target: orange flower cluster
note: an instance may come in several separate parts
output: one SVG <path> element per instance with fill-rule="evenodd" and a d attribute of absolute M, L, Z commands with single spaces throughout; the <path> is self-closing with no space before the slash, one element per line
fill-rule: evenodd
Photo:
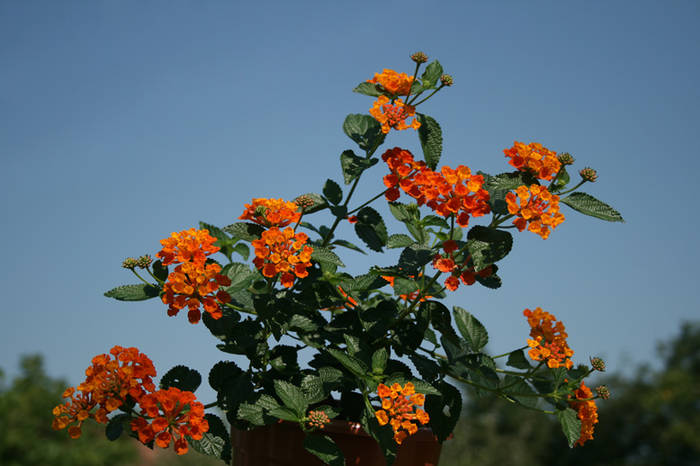
<path fill-rule="evenodd" d="M 374 103 L 369 112 L 382 126 L 382 132 L 385 134 L 389 132 L 391 128 L 398 130 L 404 130 L 410 128 L 417 129 L 420 127 L 420 123 L 415 117 L 410 124 L 405 123 L 407 119 L 415 116 L 415 107 L 406 104 L 400 99 L 390 102 L 389 98 L 381 95 Z"/>
<path fill-rule="evenodd" d="M 326 424 L 330 423 L 330 419 L 326 413 L 322 410 L 318 410 L 314 411 L 309 411 L 307 418 L 307 426 L 312 429 L 323 429 Z"/>
<path fill-rule="evenodd" d="M 302 278 L 308 276 L 307 268 L 311 266 L 310 260 L 313 248 L 305 245 L 309 237 L 304 232 L 296 233 L 290 226 L 281 231 L 278 227 L 273 227 L 268 230 L 264 231 L 260 239 L 252 241 L 256 256 L 253 262 L 256 267 L 261 270 L 264 276 L 270 278 L 281 272 L 280 281 L 283 286 L 289 288 L 293 286 L 295 277 Z"/>
<path fill-rule="evenodd" d="M 580 436 L 575 445 L 582 445 L 588 440 L 593 439 L 594 426 L 598 421 L 597 407 L 593 398 L 592 391 L 582 381 L 579 388 L 574 393 L 575 399 L 569 402 L 571 408 L 577 411 L 577 416 L 581 422 L 581 427 Z"/>
<path fill-rule="evenodd" d="M 63 397 L 68 399 L 65 403 L 57 406 L 53 410 L 54 419 L 52 427 L 56 430 L 61 430 L 69 426 L 68 431 L 71 438 L 79 438 L 81 434 L 81 425 L 83 421 L 91 417 L 100 423 L 108 423 L 107 414 L 119 408 L 130 396 L 137 401 L 149 391 L 153 391 L 155 386 L 150 377 L 155 377 L 156 372 L 152 362 L 147 356 L 139 352 L 137 348 L 124 348 L 120 346 L 115 346 L 110 351 L 111 356 L 106 354 L 95 356 L 92 360 L 92 365 L 86 369 L 86 380 L 75 388 L 70 387 L 63 393 Z M 93 412 L 95 407 L 99 408 Z"/>
<path fill-rule="evenodd" d="M 420 294 L 422 290 L 417 290 L 408 294 L 403 294 L 399 295 L 399 298 L 403 299 L 408 302 L 414 301 Z M 382 276 L 380 277 L 387 281 L 393 289 L 395 281 L 395 276 Z M 429 295 L 425 295 L 420 297 L 419 302 L 423 302 L 433 297 Z M 414 276 L 409 276 L 409 278 L 414 278 Z"/>
<path fill-rule="evenodd" d="M 299 206 L 295 203 L 278 199 L 254 198 L 251 204 L 245 204 L 245 210 L 239 219 L 252 221 L 266 227 L 284 227 L 292 223 L 298 222 L 302 214 L 298 212 Z"/>
<path fill-rule="evenodd" d="M 469 286 L 475 283 L 477 275 L 485 278 L 491 275 L 493 270 L 491 265 L 477 272 L 473 266 L 467 267 L 468 261 L 460 265 L 455 262 L 454 252 L 458 249 L 458 245 L 456 241 L 452 240 L 443 241 L 442 247 L 446 254 L 437 254 L 432 261 L 432 266 L 441 272 L 451 274 L 445 281 L 444 284 L 447 289 L 454 292 L 459 286 L 460 281 L 465 285 Z"/>
<path fill-rule="evenodd" d="M 209 428 L 208 422 L 204 416 L 204 405 L 200 402 L 195 401 L 196 397 L 192 392 L 182 391 L 174 386 L 173 387 L 143 396 L 138 402 L 142 410 L 141 416 L 134 419 L 131 424 L 131 429 L 137 432 L 140 441 L 145 444 L 154 440 L 156 444 L 162 448 L 167 448 L 173 440 L 175 452 L 179 455 L 185 454 L 188 450 L 188 445 L 185 436 L 189 436 L 193 439 L 200 440 Z"/>
<path fill-rule="evenodd" d="M 512 214 L 518 217 L 512 222 L 517 227 L 519 231 L 523 231 L 527 225 L 528 230 L 539 235 L 544 239 L 547 239 L 551 231 L 565 220 L 565 216 L 559 212 L 559 196 L 550 193 L 546 187 L 534 184 L 529 187 L 525 186 L 521 186 L 516 189 L 517 197 L 515 193 L 509 191 L 506 195 L 506 200 L 508 211 Z"/>
<path fill-rule="evenodd" d="M 471 171 L 467 166 L 461 165 L 454 169 L 444 165 L 439 172 L 429 169 L 424 162 L 415 162 L 413 156 L 409 151 L 396 147 L 387 151 L 381 156 L 391 170 L 390 174 L 384 177 L 384 184 L 389 188 L 385 194 L 387 200 L 392 201 L 397 200 L 400 194 L 399 188 L 415 199 L 419 205 L 426 205 L 443 217 L 456 216 L 457 223 L 463 227 L 467 227 L 470 216 L 478 217 L 490 213 L 490 208 L 488 204 L 489 194 L 483 187 L 484 179 L 482 175 L 472 175 Z"/>
<path fill-rule="evenodd" d="M 551 181 L 561 168 L 561 163 L 558 159 L 556 153 L 544 147 L 538 143 L 531 143 L 527 145 L 523 143 L 515 141 L 513 147 L 504 150 L 505 157 L 510 158 L 509 164 L 521 171 L 528 171 L 538 178 Z"/>
<path fill-rule="evenodd" d="M 169 306 L 167 313 L 170 317 L 177 315 L 182 308 L 188 307 L 188 320 L 195 325 L 201 318 L 200 305 L 215 319 L 222 317 L 221 303 L 229 302 L 231 298 L 225 291 L 218 289 L 223 286 L 228 286 L 232 283 L 229 278 L 221 274 L 221 266 L 215 263 L 206 263 L 208 255 L 218 252 L 220 248 L 212 244 L 217 240 L 206 229 L 200 230 L 191 229 L 178 233 L 173 233 L 171 237 L 160 241 L 164 248 L 156 256 L 162 259 L 164 265 L 178 264 L 168 277 L 163 289 L 162 301 Z"/>
<path fill-rule="evenodd" d="M 523 315 L 526 317 L 531 328 L 530 335 L 533 338 L 526 340 L 530 349 L 528 354 L 533 360 L 540 361 L 546 361 L 549 368 L 565 367 L 569 369 L 574 365 L 570 358 L 575 353 L 568 345 L 566 340 L 568 335 L 562 322 L 556 320 L 555 316 L 537 307 L 534 311 L 529 309 L 524 310 Z"/>
<path fill-rule="evenodd" d="M 390 424 L 394 432 L 394 440 L 400 445 L 406 437 L 417 432 L 418 428 L 415 422 L 416 421 L 423 425 L 428 423 L 430 419 L 428 414 L 424 410 L 419 408 L 414 411 L 414 406 L 423 406 L 425 401 L 425 395 L 415 392 L 415 387 L 411 382 L 407 382 L 402 388 L 400 384 L 396 383 L 389 387 L 383 384 L 379 384 L 377 391 L 382 403 L 382 409 L 375 412 L 375 415 L 380 425 Z"/>
<path fill-rule="evenodd" d="M 366 81 L 370 83 L 379 84 L 390 93 L 394 95 L 408 95 L 413 84 L 414 78 L 404 73 L 397 73 L 396 71 L 389 69 L 383 69 L 383 73 L 376 73 L 373 79 Z"/>

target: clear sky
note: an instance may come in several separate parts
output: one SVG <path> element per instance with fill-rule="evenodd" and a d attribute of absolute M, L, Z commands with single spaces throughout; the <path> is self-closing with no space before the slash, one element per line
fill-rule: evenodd
<path fill-rule="evenodd" d="M 613 371 L 653 358 L 655 342 L 676 334 L 681 320 L 699 318 L 697 219 L 699 161 L 695 145 L 700 129 L 700 4 L 695 1 L 362 2 L 28 1 L 0 1 L 0 210 L 3 265 L 0 269 L 3 323 L 0 327 L 0 366 L 14 374 L 19 354 L 43 352 L 50 373 L 78 384 L 91 357 L 116 345 L 137 346 L 151 357 L 161 373 L 181 362 L 206 373 L 216 361 L 230 357 L 214 348 L 216 342 L 203 325 L 189 325 L 184 314 L 170 319 L 159 300 L 131 304 L 109 300 L 101 294 L 116 285 L 135 282 L 120 265 L 124 257 L 157 252 L 160 239 L 204 221 L 222 226 L 234 222 L 252 197 L 292 198 L 301 193 L 320 190 L 326 177 L 340 180 L 339 153 L 355 146 L 340 130 L 346 113 L 366 113 L 373 100 L 350 91 L 384 67 L 411 73 L 409 54 L 420 49 L 440 61 L 456 83 L 420 108 L 440 122 L 445 133 L 443 163 L 496 173 L 509 170 L 502 152 L 515 141 L 540 142 L 552 150 L 574 154 L 578 168 L 589 165 L 599 170 L 599 181 L 584 190 L 618 208 L 628 223 L 610 224 L 562 209 L 568 219 L 545 242 L 530 232 L 516 233 L 514 251 L 501 263 L 502 289 L 494 291 L 474 286 L 451 295 L 448 302 L 470 310 L 485 323 L 491 334 L 490 350 L 498 353 L 524 344 L 528 329 L 521 310 L 538 305 L 565 321 L 576 360 L 585 363 L 590 355 L 604 355 Z M 392 264 L 393 255 L 365 257 L 343 250 L 351 274 L 363 273 L 369 264 Z M 357 199 L 367 198 L 381 189 L 382 163 L 363 178 Z M 415 131 L 391 132 L 386 147 L 399 145 L 420 154 Z M 392 233 L 404 232 L 391 223 Z"/>

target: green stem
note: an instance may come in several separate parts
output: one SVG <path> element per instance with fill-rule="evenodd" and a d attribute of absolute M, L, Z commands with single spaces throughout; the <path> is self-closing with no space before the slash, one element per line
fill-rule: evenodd
<path fill-rule="evenodd" d="M 525 346 L 518 348 L 509 352 L 494 356 L 491 358 L 496 359 L 507 356 L 517 351 L 523 350 L 529 347 L 526 344 Z"/>
<path fill-rule="evenodd" d="M 257 311 L 252 310 L 242 307 L 229 303 L 222 303 L 226 306 L 237 311 L 244 312 L 250 314 L 257 315 Z"/>
<path fill-rule="evenodd" d="M 151 286 L 155 286 L 153 284 L 147 281 L 142 277 L 133 269 L 130 270 L 135 274 L 133 275 L 135 275 L 142 281 L 147 285 Z"/>
<path fill-rule="evenodd" d="M 444 84 L 442 84 L 430 94 L 426 97 L 420 101 L 414 104 L 413 103 L 407 104 L 416 107 L 426 101 L 434 95 L 444 87 Z M 415 97 L 414 100 L 412 101 L 415 101 Z"/>
<path fill-rule="evenodd" d="M 154 280 L 156 280 L 156 282 L 162 285 L 163 283 L 164 285 L 164 281 L 156 277 L 149 268 L 147 268 L 145 269 Z"/>
<path fill-rule="evenodd" d="M 204 409 L 208 409 L 213 407 L 217 407 L 218 406 L 218 402 L 213 402 L 204 405 Z"/>
<path fill-rule="evenodd" d="M 321 246 L 323 247 L 327 246 L 341 220 L 346 217 L 337 216 L 331 228 L 324 239 Z M 359 182 L 361 175 L 361 173 L 355 180 L 351 188 L 343 205 L 346 208 Z"/>
<path fill-rule="evenodd" d="M 351 214 L 358 211 L 376 200 L 385 194 L 390 188 L 387 188 L 366 202 L 352 210 L 347 213 Z"/>
<path fill-rule="evenodd" d="M 576 190 L 586 182 L 586 180 L 582 180 L 582 181 L 572 188 L 566 191 L 559 193 L 556 194 L 559 196 L 561 196 L 569 193 Z"/>

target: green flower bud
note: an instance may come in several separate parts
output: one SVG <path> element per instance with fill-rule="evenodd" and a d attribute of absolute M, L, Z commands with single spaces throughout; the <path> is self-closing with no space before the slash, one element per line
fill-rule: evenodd
<path fill-rule="evenodd" d="M 124 260 L 121 267 L 131 270 L 135 269 L 138 265 L 138 260 L 132 257 L 129 257 Z"/>
<path fill-rule="evenodd" d="M 607 386 L 603 385 L 596 387 L 596 391 L 598 395 L 601 399 L 605 400 L 609 399 L 611 395 L 609 390 Z"/>
<path fill-rule="evenodd" d="M 572 165 L 575 161 L 571 154 L 564 152 L 565 153 L 560 153 L 557 157 L 559 161 L 562 165 Z"/>
<path fill-rule="evenodd" d="M 447 74 L 443 74 L 440 78 L 441 83 L 445 86 L 452 86 L 453 84 L 453 80 L 452 76 Z"/>
<path fill-rule="evenodd" d="M 585 167 L 587 168 L 582 169 L 579 173 L 583 180 L 590 182 L 595 182 L 598 178 L 596 170 L 593 169 L 589 167 Z"/>
<path fill-rule="evenodd" d="M 589 359 L 594 370 L 602 372 L 604 372 L 606 368 L 605 362 L 600 358 L 598 357 L 593 357 Z"/>
<path fill-rule="evenodd" d="M 424 53 L 419 51 L 411 55 L 411 59 L 416 63 L 420 64 L 425 63 L 428 61 L 428 56 Z"/>

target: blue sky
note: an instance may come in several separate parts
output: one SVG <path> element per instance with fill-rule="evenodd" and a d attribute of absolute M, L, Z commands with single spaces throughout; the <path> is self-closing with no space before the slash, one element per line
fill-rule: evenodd
<path fill-rule="evenodd" d="M 501 263 L 502 289 L 494 291 L 474 286 L 450 296 L 448 303 L 463 306 L 482 320 L 491 333 L 491 351 L 502 352 L 523 344 L 528 331 L 522 309 L 540 306 L 565 321 L 577 362 L 593 354 L 606 356 L 610 369 L 621 370 L 653 358 L 655 342 L 676 334 L 680 321 L 700 317 L 697 281 L 697 137 L 700 127 L 700 59 L 699 4 L 693 1 L 549 2 L 338 2 L 48 1 L 0 2 L 0 159 L 5 182 L 0 185 L 4 266 L 0 270 L 4 322 L 0 329 L 0 366 L 14 374 L 19 354 L 43 352 L 50 373 L 78 384 L 91 357 L 116 345 L 137 346 L 151 357 L 161 373 L 181 362 L 204 372 L 227 355 L 217 351 L 204 325 L 191 326 L 183 315 L 170 319 L 158 300 L 132 304 L 107 300 L 102 292 L 133 280 L 120 266 L 124 257 L 157 252 L 160 239 L 203 221 L 223 226 L 236 220 L 252 197 L 292 198 L 301 193 L 320 190 L 326 177 L 340 179 L 338 154 L 354 145 L 340 130 L 346 113 L 366 113 L 373 100 L 350 90 L 383 68 L 411 72 L 410 53 L 420 50 L 439 60 L 456 83 L 420 108 L 441 123 L 445 137 L 442 163 L 495 173 L 509 170 L 502 152 L 515 141 L 540 142 L 554 151 L 573 153 L 577 168 L 590 165 L 599 171 L 599 181 L 584 190 L 618 208 L 628 223 L 611 224 L 563 210 L 568 219 L 545 241 L 527 231 L 516 235 L 514 251 Z M 343 258 L 356 275 L 372 264 L 391 264 L 393 256 L 365 258 L 347 250 Z M 381 164 L 363 178 L 356 200 L 380 191 Z M 421 153 L 415 132 L 390 133 L 386 147 L 400 146 Z M 352 240 L 352 229 L 342 230 Z"/>

